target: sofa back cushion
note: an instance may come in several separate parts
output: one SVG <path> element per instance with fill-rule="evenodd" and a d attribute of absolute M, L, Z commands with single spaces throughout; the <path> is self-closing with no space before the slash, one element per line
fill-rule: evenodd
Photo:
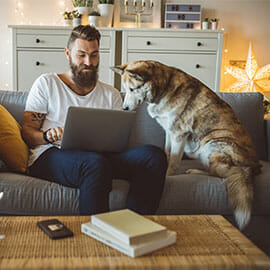
<path fill-rule="evenodd" d="M 255 145 L 255 148 L 260 160 L 267 160 L 266 141 L 264 127 L 264 121 L 263 98 L 261 94 L 257 93 L 224 93 L 220 92 L 217 94 L 230 105 L 250 135 Z M 147 114 L 147 104 L 144 103 L 138 108 L 135 122 L 131 134 L 129 142 L 129 147 L 131 147 L 143 144 L 152 144 L 163 148 L 165 141 L 165 133 L 158 123 Z M 13 116 L 20 124 L 22 124 L 23 118 L 23 113 L 28 92 L 0 91 L 0 102 Z"/>
<path fill-rule="evenodd" d="M 24 114 L 24 110 L 26 101 L 28 94 L 28 92 L 24 92 L 8 91 L 1 91 L 0 89 L 0 104 L 4 106 L 11 114 L 16 120 L 20 125 L 22 125 Z"/>
<path fill-rule="evenodd" d="M 259 159 L 263 160 L 267 160 L 266 141 L 264 127 L 264 117 L 263 98 L 260 93 L 226 93 L 218 92 L 217 94 L 230 105 L 241 122 L 250 135 L 253 141 Z M 147 104 L 143 103 L 137 110 L 137 115 L 136 119 L 129 142 L 130 146 L 134 146 L 142 144 L 153 144 L 163 148 L 165 140 L 165 133 L 156 121 L 149 116 L 147 112 Z"/>
<path fill-rule="evenodd" d="M 267 160 L 266 139 L 265 135 L 264 118 L 263 96 L 259 93 L 228 93 L 218 92 L 217 94 L 231 106 L 235 113 L 237 117 L 238 117 L 245 128 L 250 135 L 255 146 L 255 149 L 259 159 L 262 160 Z"/>

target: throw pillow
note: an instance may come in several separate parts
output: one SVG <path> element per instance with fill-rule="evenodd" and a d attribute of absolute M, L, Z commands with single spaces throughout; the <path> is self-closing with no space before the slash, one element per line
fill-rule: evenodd
<path fill-rule="evenodd" d="M 9 112 L 0 104 L 0 157 L 6 164 L 9 167 L 13 170 L 19 172 L 25 172 L 27 167 L 28 157 L 28 148 L 26 144 L 23 140 L 21 136 L 21 127 Z"/>

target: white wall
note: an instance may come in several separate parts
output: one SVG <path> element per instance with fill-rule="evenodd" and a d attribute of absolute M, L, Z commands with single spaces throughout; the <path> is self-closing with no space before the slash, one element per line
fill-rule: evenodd
<path fill-rule="evenodd" d="M 228 49 L 228 53 L 224 54 L 224 59 L 223 64 L 228 64 L 229 60 L 245 60 L 248 52 L 249 41 L 252 41 L 254 50 L 259 66 L 262 66 L 270 63 L 270 55 L 269 51 L 270 43 L 270 0 L 185 0 L 168 0 L 168 2 L 189 3 L 200 3 L 203 8 L 202 18 L 207 17 L 211 18 L 218 17 L 220 20 L 220 27 L 224 28 L 229 31 L 227 32 L 224 44 L 224 49 Z M 0 35 L 1 39 L 0 48 L 0 89 L 12 90 L 12 57 L 11 30 L 6 26 L 10 24 L 27 24 L 62 25 L 62 18 L 61 13 L 66 9 L 72 9 L 71 0 L 0 0 Z M 230 76 L 222 74 L 221 88 L 227 87 L 233 80 Z M 19 2 L 23 3 L 22 7 L 18 7 Z"/>

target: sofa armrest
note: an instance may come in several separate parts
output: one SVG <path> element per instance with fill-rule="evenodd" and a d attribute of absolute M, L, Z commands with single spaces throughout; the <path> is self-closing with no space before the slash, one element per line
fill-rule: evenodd
<path fill-rule="evenodd" d="M 265 121 L 266 138 L 267 156 L 268 161 L 270 161 L 270 117 L 266 117 L 264 121 Z"/>

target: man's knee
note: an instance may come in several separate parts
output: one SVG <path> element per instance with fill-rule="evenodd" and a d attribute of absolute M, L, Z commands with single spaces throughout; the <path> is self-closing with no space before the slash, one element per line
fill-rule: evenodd
<path fill-rule="evenodd" d="M 165 152 L 160 148 L 156 146 L 152 145 L 142 145 L 140 150 L 141 152 L 149 161 L 148 164 L 149 162 L 150 167 L 158 169 L 164 171 L 166 170 L 168 165 L 167 162 L 167 158 Z"/>
<path fill-rule="evenodd" d="M 94 179 L 98 180 L 96 184 L 105 184 L 110 186 L 112 181 L 112 167 L 109 160 L 102 155 L 97 153 L 89 153 L 89 155 L 88 156 L 87 153 L 81 161 L 79 166 L 80 172 L 80 174 L 90 180 Z"/>

